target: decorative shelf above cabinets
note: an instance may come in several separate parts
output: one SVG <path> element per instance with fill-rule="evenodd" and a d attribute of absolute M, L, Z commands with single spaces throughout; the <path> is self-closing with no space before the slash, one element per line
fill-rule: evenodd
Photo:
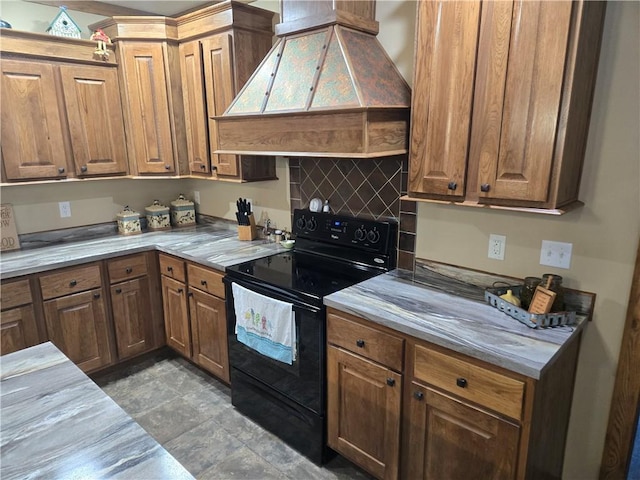
<path fill-rule="evenodd" d="M 418 25 L 416 41 L 408 197 L 415 200 L 442 201 L 474 206 L 493 206 L 533 211 L 549 210 L 558 214 L 579 205 L 578 196 L 596 76 L 605 8 L 604 2 L 574 1 L 518 1 L 501 2 L 485 1 L 438 1 L 417 3 Z"/>

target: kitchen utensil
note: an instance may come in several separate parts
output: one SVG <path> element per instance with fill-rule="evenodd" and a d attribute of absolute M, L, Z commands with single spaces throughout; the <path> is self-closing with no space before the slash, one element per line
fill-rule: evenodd
<path fill-rule="evenodd" d="M 170 215 L 170 208 L 161 204 L 158 200 L 154 200 L 151 206 L 145 207 L 147 226 L 150 231 L 166 230 L 171 228 Z"/>
<path fill-rule="evenodd" d="M 320 212 L 322 209 L 323 203 L 321 199 L 316 197 L 311 200 L 309 205 L 309 209 L 313 212 Z"/>
<path fill-rule="evenodd" d="M 140 214 L 132 209 L 128 206 L 125 206 L 123 210 L 117 214 L 117 218 L 118 232 L 123 235 L 128 235 L 137 234 L 141 233 Z"/>

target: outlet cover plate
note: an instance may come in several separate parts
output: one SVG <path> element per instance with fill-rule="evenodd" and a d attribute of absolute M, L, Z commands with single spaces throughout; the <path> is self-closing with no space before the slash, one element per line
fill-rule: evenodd
<path fill-rule="evenodd" d="M 488 253 L 488 258 L 500 260 L 504 260 L 505 255 L 506 241 L 506 236 L 494 234 L 490 234 L 489 240 Z"/>
<path fill-rule="evenodd" d="M 60 217 L 62 218 L 66 218 L 71 217 L 71 211 L 70 202 L 66 201 L 62 201 L 64 202 L 59 202 L 59 209 Z"/>
<path fill-rule="evenodd" d="M 572 243 L 567 243 L 544 240 L 543 239 L 540 256 L 540 264 L 543 265 L 566 269 L 570 268 L 572 252 Z"/>

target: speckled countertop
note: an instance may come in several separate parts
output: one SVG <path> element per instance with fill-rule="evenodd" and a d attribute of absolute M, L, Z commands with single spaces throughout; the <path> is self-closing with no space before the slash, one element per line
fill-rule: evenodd
<path fill-rule="evenodd" d="M 570 341 L 577 336 L 586 323 L 586 315 L 578 315 L 578 323 L 571 327 L 561 327 L 533 329 L 484 302 L 481 288 L 451 277 L 421 276 L 418 268 L 417 275 L 397 270 L 365 281 L 324 298 L 324 304 L 415 337 L 539 380 L 544 370 Z M 451 289 L 458 294 L 450 293 Z"/>
<path fill-rule="evenodd" d="M 65 243 L 27 250 L 2 253 L 0 260 L 0 278 L 4 280 L 28 274 L 36 273 L 113 257 L 156 249 L 163 252 L 176 255 L 222 271 L 228 266 L 268 255 L 285 249 L 274 243 L 268 243 L 263 240 L 247 241 L 238 240 L 236 231 L 223 226 L 207 224 L 166 231 L 146 233 L 129 236 L 114 235 L 83 241 Z"/>
<path fill-rule="evenodd" d="M 1 374 L 0 379 L 2 407 L 0 417 L 0 476 L 3 480 L 33 478 L 84 479 L 88 478 L 121 479 L 194 479 L 192 475 L 152 438 L 107 395 L 51 343 L 49 342 L 0 357 Z"/>

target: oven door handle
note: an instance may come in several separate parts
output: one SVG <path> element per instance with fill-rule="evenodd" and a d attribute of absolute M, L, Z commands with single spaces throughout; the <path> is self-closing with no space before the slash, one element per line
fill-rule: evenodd
<path fill-rule="evenodd" d="M 300 301 L 291 297 L 291 294 L 280 288 L 271 285 L 267 288 L 261 286 L 254 283 L 225 276 L 222 281 L 230 286 L 234 283 L 255 293 L 287 303 L 292 304 L 294 310 L 311 312 L 311 313 L 315 314 L 322 311 L 323 309 Z"/>

